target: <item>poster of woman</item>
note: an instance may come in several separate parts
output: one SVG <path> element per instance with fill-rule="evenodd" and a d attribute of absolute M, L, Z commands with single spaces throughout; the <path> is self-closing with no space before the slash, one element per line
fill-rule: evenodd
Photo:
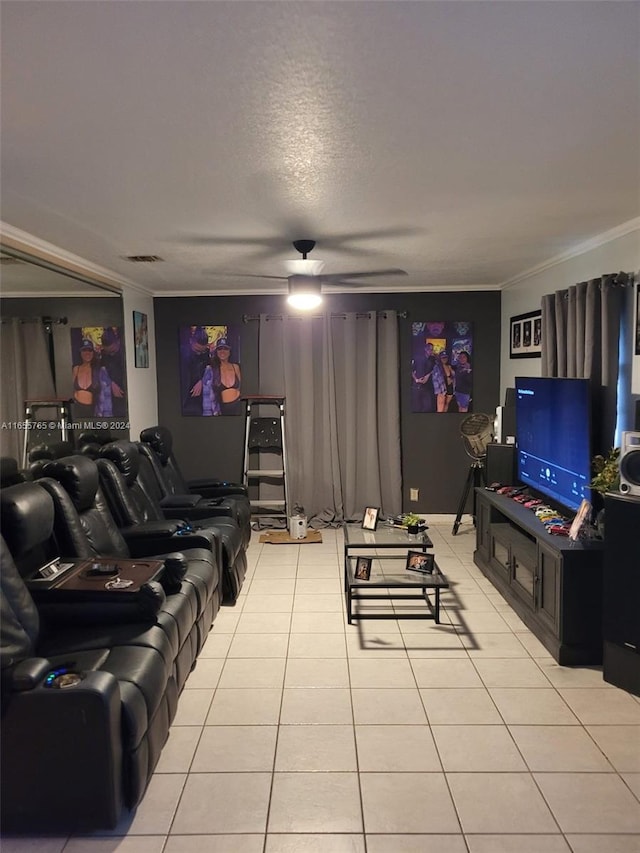
<path fill-rule="evenodd" d="M 124 417 L 127 412 L 126 379 L 124 364 L 124 348 L 121 327 L 85 326 L 70 328 L 71 340 L 74 413 L 76 419 L 96 417 Z"/>
<path fill-rule="evenodd" d="M 180 372 L 183 416 L 207 417 L 242 414 L 241 394 L 240 337 L 239 327 L 232 325 L 192 325 L 180 327 Z"/>
<path fill-rule="evenodd" d="M 446 413 L 471 411 L 473 392 L 473 370 L 472 365 L 473 343 L 472 324 L 467 321 L 431 321 L 413 323 L 411 345 L 412 358 L 411 371 L 411 408 L 414 413 Z"/>

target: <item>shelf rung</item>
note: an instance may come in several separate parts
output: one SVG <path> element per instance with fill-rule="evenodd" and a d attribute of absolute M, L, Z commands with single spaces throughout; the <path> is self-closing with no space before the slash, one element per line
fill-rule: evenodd
<path fill-rule="evenodd" d="M 285 506 L 285 500 L 261 500 L 251 500 L 251 505 L 261 507 L 273 507 L 273 508 Z"/>
<path fill-rule="evenodd" d="M 279 477 L 284 476 L 284 469 L 253 469 L 246 472 L 248 477 Z"/>

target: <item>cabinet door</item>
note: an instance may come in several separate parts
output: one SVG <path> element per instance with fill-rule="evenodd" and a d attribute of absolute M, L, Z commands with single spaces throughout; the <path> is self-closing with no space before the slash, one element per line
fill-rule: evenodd
<path fill-rule="evenodd" d="M 511 572 L 511 545 L 509 536 L 501 536 L 497 531 L 502 525 L 492 525 L 490 536 L 490 565 L 496 572 L 504 582 L 509 583 Z"/>
<path fill-rule="evenodd" d="M 535 585 L 537 561 L 537 552 L 535 543 L 515 541 L 512 544 L 511 554 L 512 558 L 511 563 L 512 572 L 511 581 L 514 592 L 526 603 L 534 609 L 535 603 Z"/>
<path fill-rule="evenodd" d="M 537 600 L 536 606 L 539 618 L 553 630 L 555 634 L 559 636 L 559 617 L 560 583 L 562 568 L 562 557 L 559 553 L 546 548 L 543 544 L 539 542 L 538 547 Z"/>

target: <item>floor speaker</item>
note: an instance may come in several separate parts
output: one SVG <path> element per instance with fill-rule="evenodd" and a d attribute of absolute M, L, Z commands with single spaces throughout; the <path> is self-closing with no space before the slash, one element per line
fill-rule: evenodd
<path fill-rule="evenodd" d="M 603 633 L 604 639 L 603 675 L 606 681 L 640 695 L 640 586 L 639 556 L 640 552 L 640 497 L 608 493 L 605 497 L 605 541 Z"/>
<path fill-rule="evenodd" d="M 640 432 L 625 431 L 622 435 L 620 458 L 619 462 L 620 474 L 620 492 L 625 495 L 631 495 L 640 496 Z"/>
<path fill-rule="evenodd" d="M 515 445 L 509 444 L 490 443 L 487 447 L 486 463 L 486 478 L 487 484 L 497 482 L 503 485 L 514 485 L 516 482 L 516 464 Z"/>

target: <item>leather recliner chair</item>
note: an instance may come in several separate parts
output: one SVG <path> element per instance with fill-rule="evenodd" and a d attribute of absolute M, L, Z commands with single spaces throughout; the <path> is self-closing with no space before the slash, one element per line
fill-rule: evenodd
<path fill-rule="evenodd" d="M 145 547 L 139 547 L 133 555 L 117 527 L 100 488 L 97 465 L 93 460 L 80 455 L 50 462 L 44 471 L 49 475 L 35 482 L 51 496 L 55 507 L 54 535 L 58 552 L 66 557 L 90 558 L 98 556 L 128 559 L 132 556 L 162 559 L 182 557 L 186 562 L 182 577 L 174 577 L 167 600 L 157 618 L 170 640 L 176 669 L 176 682 L 181 689 L 207 636 L 220 605 L 221 593 L 220 573 L 215 555 L 211 550 L 208 538 L 197 536 L 195 540 L 176 536 L 177 525 L 165 524 L 162 529 L 155 529 L 151 538 L 142 538 Z M 4 491 L 0 497 L 3 524 L 8 515 L 8 494 Z M 14 508 L 10 513 L 14 518 L 17 513 Z M 190 548 L 193 543 L 203 547 Z"/>
<path fill-rule="evenodd" d="M 152 616 L 143 621 L 113 623 L 107 606 L 100 620 L 90 625 L 44 623 L 14 559 L 35 554 L 51 541 L 55 507 L 49 494 L 37 483 L 24 483 L 5 489 L 2 494 L 14 492 L 2 505 L 16 508 L 14 519 L 4 518 L 4 529 L 11 541 L 0 540 L 0 665 L 2 681 L 2 716 L 0 760 L 2 832 L 62 833 L 114 828 L 124 807 L 132 809 L 140 802 L 160 755 L 177 706 L 178 687 L 175 678 L 171 642 Z M 158 587 L 159 602 L 163 591 Z M 78 604 L 79 616 L 84 605 Z"/>
<path fill-rule="evenodd" d="M 156 462 L 155 469 L 161 491 L 161 497 L 168 498 L 175 496 L 194 495 L 203 500 L 223 497 L 235 506 L 235 517 L 243 532 L 246 547 L 249 543 L 251 534 L 251 507 L 248 496 L 248 490 L 245 485 L 209 478 L 187 481 L 182 474 L 172 449 L 173 443 L 171 432 L 165 427 L 154 426 L 141 431 L 140 438 L 143 446 L 151 450 Z"/>
<path fill-rule="evenodd" d="M 97 463 L 106 498 L 125 539 L 135 534 L 139 526 L 150 523 L 158 523 L 167 520 L 156 496 L 157 485 L 154 474 L 147 459 L 141 455 L 136 444 L 129 441 L 121 440 L 105 446 Z M 194 527 L 213 532 L 222 544 L 222 584 L 223 604 L 234 604 L 241 590 L 247 567 L 245 548 L 241 532 L 233 519 L 225 515 L 199 519 L 193 522 Z"/>

